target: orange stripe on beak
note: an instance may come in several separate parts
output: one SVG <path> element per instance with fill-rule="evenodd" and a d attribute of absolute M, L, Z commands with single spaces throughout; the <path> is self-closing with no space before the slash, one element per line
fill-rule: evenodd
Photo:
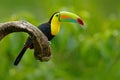
<path fill-rule="evenodd" d="M 62 15 L 61 18 L 70 18 L 68 16 L 64 15 Z"/>

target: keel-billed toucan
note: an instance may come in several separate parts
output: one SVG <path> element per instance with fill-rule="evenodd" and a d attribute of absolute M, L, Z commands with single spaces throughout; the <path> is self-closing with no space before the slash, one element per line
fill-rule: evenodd
<path fill-rule="evenodd" d="M 39 29 L 45 34 L 49 41 L 55 36 L 57 35 L 60 29 L 60 23 L 63 22 L 71 22 L 78 23 L 82 25 L 82 28 L 84 26 L 84 22 L 83 21 L 79 16 L 75 14 L 70 12 L 63 11 L 61 12 L 57 12 L 52 15 L 49 21 L 38 26 Z M 30 40 L 29 36 L 24 46 L 19 54 L 16 59 L 14 63 L 14 65 L 17 65 L 20 61 L 25 52 L 28 48 L 32 49 L 33 48 L 33 44 L 31 38 Z"/>

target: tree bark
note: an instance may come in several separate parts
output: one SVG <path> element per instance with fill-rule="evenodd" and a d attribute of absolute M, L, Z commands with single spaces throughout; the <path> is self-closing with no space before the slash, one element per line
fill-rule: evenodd
<path fill-rule="evenodd" d="M 14 21 L 10 22 L 0 23 L 0 40 L 1 40 L 7 35 L 14 32 L 25 32 L 29 34 L 32 40 L 34 48 L 34 54 L 35 58 L 41 61 L 48 61 L 50 58 L 51 54 L 50 50 L 50 46 L 47 38 L 40 30 L 31 24 L 27 22 L 23 21 Z"/>

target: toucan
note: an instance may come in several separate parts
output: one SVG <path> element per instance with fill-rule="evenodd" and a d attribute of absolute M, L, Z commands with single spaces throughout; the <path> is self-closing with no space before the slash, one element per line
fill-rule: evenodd
<path fill-rule="evenodd" d="M 38 29 L 42 31 L 48 39 L 49 41 L 53 39 L 53 37 L 54 37 L 59 33 L 60 29 L 60 23 L 63 22 L 71 22 L 81 24 L 82 27 L 84 27 L 84 21 L 77 15 L 73 13 L 65 11 L 60 11 L 62 12 L 55 12 L 51 17 L 48 22 L 42 24 L 38 26 Z M 28 37 L 25 44 L 24 45 L 24 46 L 18 55 L 14 63 L 14 65 L 18 65 L 18 64 L 20 61 L 25 52 L 28 48 L 33 49 L 34 48 L 33 45 L 32 41 L 30 37 Z"/>

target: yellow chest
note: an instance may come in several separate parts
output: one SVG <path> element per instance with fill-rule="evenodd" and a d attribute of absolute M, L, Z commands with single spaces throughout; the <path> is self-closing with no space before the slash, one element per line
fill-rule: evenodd
<path fill-rule="evenodd" d="M 54 18 L 54 16 L 51 22 L 51 34 L 53 35 L 57 35 L 60 30 L 60 23 L 57 18 Z"/>

